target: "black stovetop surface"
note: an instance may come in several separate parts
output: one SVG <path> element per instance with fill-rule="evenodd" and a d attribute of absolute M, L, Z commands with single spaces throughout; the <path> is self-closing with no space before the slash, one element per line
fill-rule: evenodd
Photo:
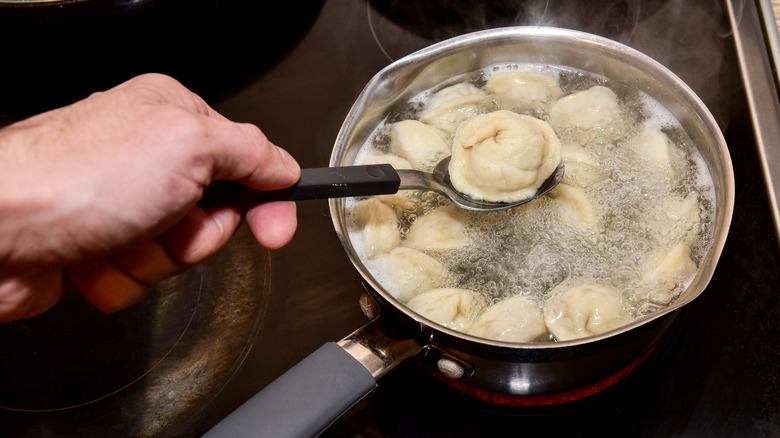
<path fill-rule="evenodd" d="M 33 62 L 21 70 L 27 79 L 14 78 L 14 87 L 2 83 L 0 109 L 6 122 L 82 95 L 137 72 L 151 69 L 172 73 L 212 103 L 226 117 L 259 125 L 271 140 L 291 151 L 304 167 L 326 166 L 341 122 L 364 85 L 387 63 L 432 43 L 467 31 L 510 25 L 548 25 L 582 30 L 617 40 L 643 52 L 670 68 L 698 93 L 723 129 L 733 161 L 736 181 L 736 205 L 730 233 L 711 286 L 687 308 L 676 339 L 626 382 L 599 396 L 564 411 L 506 413 L 478 407 L 442 387 L 412 360 L 381 381 L 379 388 L 324 433 L 323 437 L 451 437 L 542 434 L 549 436 L 780 436 L 780 258 L 725 5 L 705 0 L 662 0 L 552 1 L 433 0 L 425 2 L 328 0 L 320 2 L 294 2 L 265 12 L 259 6 L 235 15 L 219 16 L 220 27 L 200 26 L 167 16 L 163 23 L 187 28 L 188 39 L 177 39 L 175 48 L 105 54 L 120 59 L 111 67 L 94 65 L 95 53 L 66 37 L 69 53 L 46 56 L 56 60 L 59 76 Z M 290 246 L 268 254 L 267 300 L 257 332 L 224 385 L 173 423 L 153 429 L 157 436 L 197 436 L 324 342 L 339 340 L 366 321 L 356 302 L 363 289 L 335 234 L 324 202 L 299 203 L 299 230 Z M 83 406 L 48 412 L 22 412 L 0 408 L 0 424 L 11 436 L 91 436 L 114 432 L 123 436 L 142 435 L 132 419 L 144 412 L 129 387 Z M 149 44 L 151 39 L 167 41 L 169 30 L 154 29 L 154 38 L 117 39 L 115 44 Z M 287 30 L 282 33 L 262 31 L 273 21 Z M 216 1 L 217 9 L 233 3 Z M 15 360 L 2 353 L 2 362 Z"/>

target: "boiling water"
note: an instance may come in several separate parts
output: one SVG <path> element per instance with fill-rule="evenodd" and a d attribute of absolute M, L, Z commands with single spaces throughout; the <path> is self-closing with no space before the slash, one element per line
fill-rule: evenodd
<path fill-rule="evenodd" d="M 624 304 L 635 317 L 651 313 L 673 302 L 685 288 L 690 278 L 668 277 L 661 282 L 647 283 L 648 260 L 657 252 L 678 241 L 690 246 L 693 261 L 698 264 L 711 243 L 714 200 L 711 177 L 702 158 L 675 118 L 647 95 L 606 78 L 563 67 L 512 64 L 492 67 L 451 80 L 419 95 L 388 116 L 377 128 L 358 154 L 357 163 L 371 150 L 386 152 L 388 148 L 388 127 L 396 121 L 414 118 L 431 94 L 450 84 L 466 81 L 481 88 L 493 73 L 510 70 L 541 72 L 556 78 L 565 95 L 597 85 L 607 86 L 618 95 L 622 113 L 614 142 L 599 133 L 585 130 L 556 132 L 562 143 L 583 147 L 592 163 L 568 162 L 564 183 L 581 189 L 590 201 L 597 220 L 596 226 L 589 229 L 564 221 L 559 207 L 549 196 L 517 208 L 491 213 L 460 211 L 470 244 L 460 249 L 424 251 L 443 264 L 451 275 L 438 286 L 468 289 L 481 293 L 486 306 L 519 294 L 535 297 L 542 305 L 557 285 L 596 282 L 621 290 Z M 644 126 L 659 129 L 672 140 L 670 168 L 660 170 L 649 165 L 628 143 Z M 432 209 L 450 202 L 433 192 L 404 193 L 403 207 L 398 216 L 402 238 L 418 218 Z M 397 287 L 388 279 L 387 257 L 367 258 L 362 247 L 362 230 L 353 224 L 350 228 L 350 238 L 363 262 L 386 290 L 397 296 Z M 673 207 L 686 198 L 696 205 L 692 217 L 682 218 L 673 213 Z M 547 120 L 547 105 L 532 109 L 527 114 Z M 500 109 L 500 100 L 493 100 L 483 107 L 483 113 Z M 361 199 L 352 199 L 346 204 L 349 211 Z"/>

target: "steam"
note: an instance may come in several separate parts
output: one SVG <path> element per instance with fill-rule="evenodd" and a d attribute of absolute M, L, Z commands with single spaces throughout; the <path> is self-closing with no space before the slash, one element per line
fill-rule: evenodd
<path fill-rule="evenodd" d="M 368 8 L 369 22 L 379 47 L 392 60 L 437 41 L 477 30 L 507 26 L 528 25 L 558 27 L 583 31 L 613 39 L 646 54 L 671 70 L 695 91 L 724 126 L 726 121 L 728 104 L 740 90 L 722 89 L 723 84 L 739 83 L 739 78 L 729 77 L 734 69 L 723 68 L 725 62 L 735 62 L 730 40 L 731 29 L 723 2 L 702 2 L 691 0 L 614 0 L 592 1 L 566 0 L 486 0 L 477 2 L 470 0 L 435 0 L 423 2 L 408 2 L 393 0 L 370 0 Z"/>

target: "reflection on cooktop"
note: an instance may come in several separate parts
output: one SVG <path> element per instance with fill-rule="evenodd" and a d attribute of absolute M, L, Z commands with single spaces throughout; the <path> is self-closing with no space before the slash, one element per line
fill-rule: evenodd
<path fill-rule="evenodd" d="M 0 71 L 0 126 L 41 111 L 64 105 L 142 73 L 157 72 L 170 74 L 210 102 L 224 98 L 238 91 L 263 71 L 276 63 L 299 43 L 321 11 L 324 0 L 307 0 L 292 2 L 249 2 L 238 0 L 149 0 L 147 7 L 139 13 L 86 20 L 79 16 L 68 17 L 68 11 L 78 5 L 63 6 L 49 2 L 23 9 L 26 14 L 12 14 L 20 11 L 0 9 L 0 41 L 4 41 L 3 52 L 3 67 Z"/>
<path fill-rule="evenodd" d="M 113 315 L 101 314 L 74 291 L 51 310 L 33 319 L 0 326 L 0 347 L 5 360 L 0 361 L 0 415 L 4 436 L 39 436 L 54 428 L 67 429 L 73 415 L 91 417 L 90 434 L 104 435 L 112 430 L 122 430 L 129 436 L 170 436 L 183 432 L 181 424 L 202 410 L 233 376 L 251 348 L 262 324 L 269 298 L 270 261 L 268 252 L 255 244 L 247 227 L 242 227 L 227 247 L 211 260 L 156 286 L 140 305 Z M 14 414 L 33 420 L 33 425 L 17 429 L 18 424 L 8 421 Z M 132 408 L 133 415 L 113 415 Z"/>

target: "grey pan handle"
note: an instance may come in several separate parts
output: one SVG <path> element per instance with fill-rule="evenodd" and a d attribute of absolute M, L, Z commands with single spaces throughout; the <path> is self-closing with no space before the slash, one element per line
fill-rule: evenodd
<path fill-rule="evenodd" d="M 323 431 L 376 387 L 377 383 L 368 370 L 337 344 L 332 342 L 324 345 L 296 365 L 242 405 L 203 436 L 209 438 L 271 437 L 275 438 L 314 437 Z"/>

